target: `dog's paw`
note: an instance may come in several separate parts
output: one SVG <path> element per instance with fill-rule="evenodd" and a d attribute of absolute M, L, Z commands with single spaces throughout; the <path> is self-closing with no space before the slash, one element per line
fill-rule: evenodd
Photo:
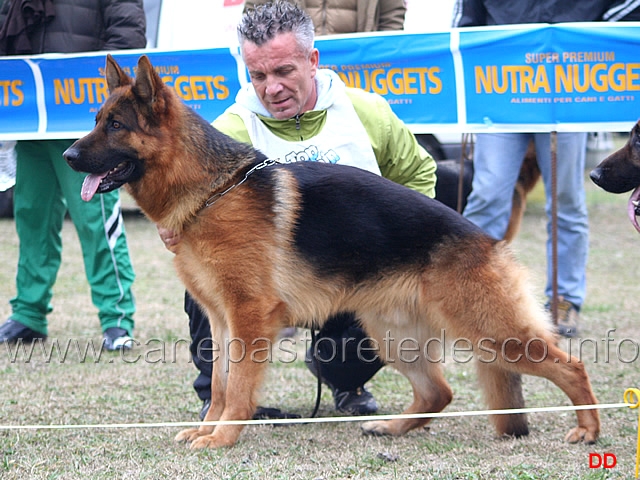
<path fill-rule="evenodd" d="M 230 441 L 219 435 L 212 434 L 208 435 L 200 436 L 196 439 L 191 442 L 190 448 L 195 450 L 200 449 L 211 449 L 225 447 L 229 447 L 233 445 L 236 441 Z"/>
<path fill-rule="evenodd" d="M 176 442 L 191 442 L 198 438 L 201 434 L 198 428 L 191 428 L 180 431 L 176 436 L 175 439 Z"/>
<path fill-rule="evenodd" d="M 598 434 L 597 430 L 579 426 L 570 430 L 565 437 L 565 441 L 572 444 L 579 443 L 581 442 L 587 444 L 595 444 L 598 438 Z"/>
<path fill-rule="evenodd" d="M 387 421 L 370 421 L 362 424 L 361 429 L 363 434 L 368 435 L 378 436 L 389 435 L 394 435 L 389 429 L 389 425 Z"/>

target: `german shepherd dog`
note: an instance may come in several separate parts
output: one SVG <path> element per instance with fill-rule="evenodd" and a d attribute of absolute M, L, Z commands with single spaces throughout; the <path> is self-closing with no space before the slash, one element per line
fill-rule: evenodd
<path fill-rule="evenodd" d="M 634 190 L 629 199 L 627 209 L 628 216 L 635 229 L 640 233 L 640 227 L 637 217 L 640 213 L 640 120 L 633 128 L 625 145 L 602 161 L 590 173 L 591 180 L 605 191 L 613 193 L 623 193 Z"/>
<path fill-rule="evenodd" d="M 284 326 L 318 327 L 327 318 L 339 312 L 354 312 L 384 360 L 407 377 L 413 388 L 414 400 L 405 413 L 440 412 L 450 403 L 453 394 L 443 375 L 438 354 L 425 348 L 446 331 L 447 339 L 462 339 L 473 348 L 482 389 L 492 410 L 524 407 L 520 374 L 543 376 L 561 388 L 576 406 L 597 403 L 583 364 L 558 348 L 549 320 L 528 289 L 523 269 L 516 264 L 506 242 L 496 242 L 449 207 L 405 187 L 353 167 L 311 162 L 279 164 L 251 147 L 226 137 L 184 104 L 170 87 L 164 85 L 145 55 L 139 58 L 135 81 L 127 76 L 111 56 L 106 57 L 106 80 L 110 95 L 97 114 L 94 130 L 74 143 L 63 155 L 72 168 L 89 173 L 82 194 L 85 199 L 124 185 L 150 220 L 183 236 L 175 252 L 175 267 L 186 288 L 209 315 L 214 342 L 230 347 L 213 366 L 212 403 L 204 422 L 252 419 L 266 364 L 264 350 Z M 184 430 L 175 437 L 196 448 L 229 446 L 235 444 L 244 426 L 226 423 Z M 595 442 L 601 429 L 597 409 L 577 410 L 578 425 L 566 434 L 567 442 Z M 364 422 L 364 433 L 399 435 L 430 422 L 424 417 Z M 492 415 L 498 434 L 520 436 L 528 434 L 526 414 Z M 420 346 L 420 354 L 406 356 L 407 346 Z"/>

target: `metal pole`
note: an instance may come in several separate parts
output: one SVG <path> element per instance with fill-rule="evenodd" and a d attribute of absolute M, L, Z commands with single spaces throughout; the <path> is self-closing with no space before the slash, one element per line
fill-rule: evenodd
<path fill-rule="evenodd" d="M 553 130 L 550 134 L 551 146 L 551 243 L 552 253 L 551 257 L 552 265 L 552 285 L 551 314 L 554 325 L 557 325 L 558 319 L 558 256 L 557 239 L 558 235 L 557 228 L 557 141 L 557 132 Z"/>

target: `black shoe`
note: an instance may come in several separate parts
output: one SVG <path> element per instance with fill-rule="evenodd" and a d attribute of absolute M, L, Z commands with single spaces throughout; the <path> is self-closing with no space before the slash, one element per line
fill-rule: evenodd
<path fill-rule="evenodd" d="M 32 342 L 38 339 L 46 340 L 47 335 L 35 331 L 19 322 L 9 318 L 5 323 L 0 326 L 0 343 L 15 343 L 21 339 L 23 343 Z"/>
<path fill-rule="evenodd" d="M 358 387 L 353 390 L 345 390 L 341 391 L 322 378 L 323 383 L 327 385 L 332 392 L 336 410 L 353 415 L 365 415 L 377 413 L 378 407 L 377 402 L 371 393 L 364 388 L 364 386 Z M 313 375 L 317 378 L 318 376 L 316 362 L 308 360 L 304 362 Z"/>
<path fill-rule="evenodd" d="M 283 412 L 279 409 L 275 408 L 265 407 L 258 406 L 255 413 L 253 417 L 254 420 L 269 419 L 281 419 L 300 418 L 300 415 L 291 413 Z M 205 418 L 211 405 L 211 399 L 207 399 L 203 401 L 203 405 L 199 415 L 200 420 L 204 421 Z"/>
<path fill-rule="evenodd" d="M 106 329 L 103 335 L 103 348 L 109 351 L 114 351 L 132 348 L 133 340 L 125 329 L 117 327 L 113 327 Z"/>
<path fill-rule="evenodd" d="M 253 420 L 272 419 L 283 419 L 302 418 L 299 414 L 284 412 L 277 408 L 267 407 L 258 406 L 253 416 Z"/>
<path fill-rule="evenodd" d="M 378 409 L 376 401 L 372 394 L 363 387 L 359 387 L 354 390 L 346 391 L 333 390 L 333 394 L 336 410 L 353 415 L 367 415 L 376 413 Z"/>

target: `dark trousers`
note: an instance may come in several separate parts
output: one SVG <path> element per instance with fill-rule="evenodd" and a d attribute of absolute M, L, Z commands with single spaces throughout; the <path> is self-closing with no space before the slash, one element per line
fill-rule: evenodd
<path fill-rule="evenodd" d="M 317 357 L 322 379 L 333 388 L 343 391 L 350 391 L 363 386 L 384 365 L 373 351 L 366 348 L 366 333 L 360 328 L 354 315 L 350 313 L 341 313 L 330 318 L 316 336 L 309 349 L 306 361 L 310 361 L 311 355 L 317 352 Z M 195 365 L 199 373 L 193 385 L 200 399 L 205 400 L 211 398 L 211 382 L 213 355 L 210 327 L 208 319 L 190 295 L 186 291 L 184 308 L 188 316 L 191 339 L 190 351 Z"/>

